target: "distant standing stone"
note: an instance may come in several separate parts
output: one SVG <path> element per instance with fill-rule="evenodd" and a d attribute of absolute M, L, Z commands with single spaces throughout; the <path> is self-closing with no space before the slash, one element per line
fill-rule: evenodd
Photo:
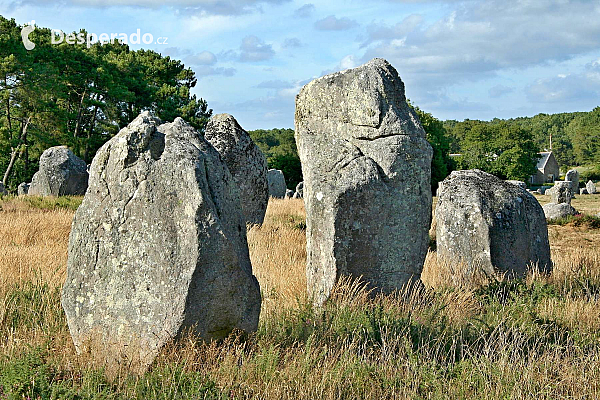
<path fill-rule="evenodd" d="M 267 179 L 267 162 L 264 155 L 245 130 L 243 130 L 234 117 L 228 114 L 218 114 L 211 118 L 205 130 L 205 139 L 212 144 L 219 153 L 227 165 L 240 191 L 242 211 L 247 223 L 252 224 L 263 224 L 269 197 Z"/>
<path fill-rule="evenodd" d="M 295 132 L 304 178 L 304 199 L 307 215 L 307 283 L 309 294 L 318 306 L 326 300 L 338 279 L 343 276 L 361 277 L 372 288 L 385 292 L 391 292 L 401 288 L 412 280 L 419 281 L 429 242 L 428 231 L 430 224 L 432 199 L 430 182 L 432 151 L 417 115 L 407 104 L 404 91 L 404 85 L 395 69 L 384 59 L 375 59 L 362 66 L 319 78 L 303 87 L 296 99 Z"/>
<path fill-rule="evenodd" d="M 27 195 L 29 191 L 30 184 L 24 182 L 19 185 L 17 190 L 19 196 Z"/>
<path fill-rule="evenodd" d="M 269 190 L 269 196 L 276 198 L 285 198 L 287 189 L 284 175 L 281 170 L 270 169 L 267 173 L 268 186 Z"/>
<path fill-rule="evenodd" d="M 295 192 L 290 189 L 286 189 L 286 193 L 285 198 L 289 199 L 293 198 L 294 194 L 294 193 Z"/>
<path fill-rule="evenodd" d="M 8 195 L 8 193 L 4 186 L 2 182 L 0 182 L 0 195 Z"/>
<path fill-rule="evenodd" d="M 581 188 L 579 192 L 580 195 L 587 195 L 588 193 L 587 189 L 585 188 Z"/>
<path fill-rule="evenodd" d="M 572 189 L 572 182 L 568 181 L 556 181 L 551 193 L 552 202 L 558 204 L 563 203 L 570 204 L 573 196 Z"/>
<path fill-rule="evenodd" d="M 543 208 L 546 219 L 551 220 L 566 218 L 568 216 L 572 216 L 577 214 L 577 210 L 573 208 L 570 204 L 564 203 L 556 204 L 558 203 L 549 203 L 545 205 L 544 204 Z"/>
<path fill-rule="evenodd" d="M 588 194 L 595 194 L 596 192 L 596 186 L 592 180 L 589 180 L 586 185 L 586 187 Z"/>
<path fill-rule="evenodd" d="M 165 344 L 188 331 L 208 340 L 225 338 L 234 328 L 252 332 L 257 328 L 261 303 L 259 285 L 252 272 L 246 236 L 246 226 L 241 210 L 238 189 L 227 167 L 215 149 L 193 128 L 180 118 L 167 125 L 145 112 L 104 145 L 96 154 L 90 170 L 90 187 L 74 218 L 70 237 L 67 276 L 62 295 L 62 303 L 76 349 L 101 357 L 110 370 L 124 365 L 138 372 L 144 372 Z"/>
<path fill-rule="evenodd" d="M 29 190 L 28 194 L 40 196 L 57 196 L 84 195 L 87 189 L 88 183 L 88 175 L 86 163 L 65 146 L 57 146 L 45 150 L 40 158 L 39 165 L 39 171 L 34 174 Z"/>
<path fill-rule="evenodd" d="M 565 177 L 565 181 L 570 181 L 572 186 L 572 193 L 574 194 L 578 194 L 579 192 L 579 173 L 576 169 L 572 169 L 567 172 Z"/>
<path fill-rule="evenodd" d="M 304 192 L 304 183 L 303 181 L 299 183 L 298 184 L 296 187 L 295 193 L 297 193 L 299 198 L 303 198 Z"/>
<path fill-rule="evenodd" d="M 541 271 L 549 272 L 552 267 L 546 220 L 541 206 L 535 198 L 519 186 L 507 183 L 492 175 L 479 170 L 453 171 L 450 176 L 444 180 L 435 215 L 437 222 L 436 231 L 438 258 L 463 263 L 462 270 L 456 271 L 465 281 L 480 273 L 490 276 L 498 274 L 506 274 L 510 277 L 524 277 L 530 265 L 537 266 Z"/>

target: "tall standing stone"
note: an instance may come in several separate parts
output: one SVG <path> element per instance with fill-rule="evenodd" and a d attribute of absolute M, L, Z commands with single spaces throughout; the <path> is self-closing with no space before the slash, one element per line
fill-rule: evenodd
<path fill-rule="evenodd" d="M 579 173 L 576 169 L 572 169 L 567 172 L 565 177 L 565 181 L 570 181 L 571 183 L 572 189 L 572 193 L 574 194 L 578 194 L 579 192 Z"/>
<path fill-rule="evenodd" d="M 267 177 L 269 193 L 270 196 L 276 198 L 283 198 L 286 196 L 287 188 L 284 175 L 282 171 L 274 169 L 270 169 L 267 173 Z"/>
<path fill-rule="evenodd" d="M 263 224 L 269 197 L 267 178 L 267 172 L 268 168 L 266 158 L 247 132 L 243 130 L 234 117 L 228 114 L 218 114 L 211 118 L 205 130 L 205 137 L 221 155 L 240 190 L 242 211 L 248 224 Z"/>
<path fill-rule="evenodd" d="M 88 351 L 102 358 L 110 369 L 126 364 L 136 372 L 143 372 L 166 343 L 188 330 L 208 340 L 222 338 L 236 328 L 253 332 L 257 327 L 260 309 L 260 289 L 252 271 L 237 186 L 217 151 L 189 125 L 179 117 L 172 123 L 164 124 L 145 112 L 98 150 L 90 170 L 90 187 L 74 218 L 70 237 L 66 279 L 61 300 L 77 351 Z"/>
<path fill-rule="evenodd" d="M 541 205 L 533 196 L 521 187 L 505 182 L 494 176 L 479 170 L 453 171 L 450 176 L 444 180 L 435 213 L 438 259 L 462 263 L 462 269 L 455 271 L 460 277 L 459 281 L 468 281 L 480 274 L 491 276 L 506 274 L 510 277 L 524 277 L 530 265 L 548 273 L 552 267 L 546 220 Z"/>
<path fill-rule="evenodd" d="M 384 59 L 374 59 L 363 66 L 326 76 L 313 81 L 302 89 L 296 99 L 295 131 L 304 179 L 304 197 L 307 213 L 307 281 L 309 293 L 317 304 L 322 304 L 329 296 L 337 280 L 342 276 L 362 277 L 367 282 L 385 293 L 400 288 L 412 279 L 419 280 L 428 246 L 428 232 L 431 214 L 431 194 L 430 181 L 432 149 L 425 137 L 425 133 L 416 114 L 406 103 L 404 85 L 395 69 Z"/>
<path fill-rule="evenodd" d="M 34 174 L 28 193 L 29 195 L 48 196 L 84 195 L 88 186 L 88 173 L 85 161 L 76 156 L 72 151 L 65 146 L 58 146 L 47 149 L 43 152 L 39 162 L 39 171 Z"/>

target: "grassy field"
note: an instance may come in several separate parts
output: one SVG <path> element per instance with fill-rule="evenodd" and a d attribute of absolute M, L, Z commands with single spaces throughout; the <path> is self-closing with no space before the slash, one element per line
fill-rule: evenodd
<path fill-rule="evenodd" d="M 371 298 L 359 281 L 340 282 L 334 295 L 323 309 L 314 309 L 306 299 L 304 267 L 306 258 L 304 213 L 302 200 L 271 201 L 264 226 L 252 228 L 248 233 L 251 256 L 264 298 L 259 331 L 250 335 L 233 334 L 222 343 L 202 343 L 190 337 L 165 349 L 147 374 L 133 377 L 124 372 L 109 380 L 102 371 L 91 368 L 85 355 L 76 355 L 60 304 L 60 288 L 65 277 L 68 238 L 73 211 L 81 199 L 5 199 L 0 201 L 0 399 L 148 399 L 249 398 L 272 399 L 408 398 L 423 399 L 467 398 L 592 399 L 600 396 L 600 230 L 573 222 L 548 226 L 555 269 L 551 276 L 530 276 L 523 281 L 497 282 L 481 287 L 450 288 L 452 266 L 437 264 L 435 251 L 428 254 L 423 276 L 427 288 L 410 288 L 394 295 Z M 594 215 L 600 211 L 600 196 L 581 196 L 572 205 L 585 212 Z"/>

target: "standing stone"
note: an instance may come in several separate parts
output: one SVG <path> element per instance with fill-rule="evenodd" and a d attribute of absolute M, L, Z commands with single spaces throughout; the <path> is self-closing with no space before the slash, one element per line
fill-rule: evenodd
<path fill-rule="evenodd" d="M 595 194 L 596 192 L 596 186 L 592 180 L 589 180 L 586 185 L 586 187 L 588 194 Z"/>
<path fill-rule="evenodd" d="M 579 173 L 576 169 L 572 169 L 567 172 L 565 177 L 565 181 L 570 181 L 572 186 L 572 193 L 574 194 L 578 194 L 579 192 Z"/>
<path fill-rule="evenodd" d="M 570 204 L 573 196 L 572 187 L 572 182 L 568 181 L 556 181 L 551 193 L 552 202 L 558 204 L 563 203 Z"/>
<path fill-rule="evenodd" d="M 27 195 L 29 191 L 30 184 L 24 182 L 19 185 L 17 190 L 19 196 Z"/>
<path fill-rule="evenodd" d="M 587 189 L 588 188 L 581 188 L 579 192 L 580 195 L 586 195 L 588 194 Z"/>
<path fill-rule="evenodd" d="M 85 195 L 88 185 L 88 175 L 86 163 L 65 146 L 56 146 L 48 149 L 41 154 L 39 165 L 39 171 L 34 174 L 29 190 L 28 194 L 40 196 L 54 196 Z"/>
<path fill-rule="evenodd" d="M 577 215 L 577 210 L 573 208 L 570 204 L 564 203 L 549 203 L 545 205 L 544 204 L 543 209 L 544 213 L 547 220 L 552 220 L 565 218 L 569 216 Z"/>
<path fill-rule="evenodd" d="M 267 179 L 267 162 L 264 155 L 246 131 L 242 129 L 234 117 L 228 114 L 218 114 L 211 118 L 205 130 L 205 139 L 212 144 L 219 153 L 227 165 L 240 191 L 242 211 L 247 223 L 252 224 L 263 224 L 269 197 Z"/>
<path fill-rule="evenodd" d="M 144 372 L 164 345 L 188 330 L 208 340 L 223 338 L 236 328 L 253 332 L 257 327 L 261 303 L 259 285 L 252 272 L 247 243 L 245 222 L 241 210 L 238 189 L 227 167 L 215 149 L 193 128 L 180 118 L 164 125 L 146 111 L 103 146 L 94 157 L 90 172 L 90 187 L 74 218 L 70 237 L 66 282 L 63 289 L 62 302 L 76 350 L 98 354 L 110 369 L 125 364 L 137 372 Z"/>
<path fill-rule="evenodd" d="M 460 277 L 459 281 L 467 281 L 478 275 L 494 276 L 498 274 L 506 274 L 510 277 L 524 277 L 528 268 L 532 264 L 544 272 L 549 272 L 552 267 L 546 220 L 541 205 L 533 196 L 518 186 L 507 183 L 492 175 L 479 170 L 455 171 L 444 181 L 435 214 L 437 222 L 436 234 L 438 258 L 463 263 L 462 269 L 456 272 Z"/>
<path fill-rule="evenodd" d="M 294 194 L 294 193 L 295 192 L 290 189 L 286 189 L 286 193 L 285 197 L 286 199 L 290 199 L 293 198 Z"/>
<path fill-rule="evenodd" d="M 284 198 L 286 195 L 287 188 L 284 175 L 281 170 L 270 169 L 267 173 L 268 187 L 270 196 L 276 198 Z"/>
<path fill-rule="evenodd" d="M 1 181 L 0 184 L 0 195 L 8 195 L 8 193 L 4 186 L 4 185 Z"/>
<path fill-rule="evenodd" d="M 322 304 L 330 295 L 332 288 L 341 276 L 362 277 L 372 287 L 387 293 L 400 288 L 413 279 L 419 281 L 429 241 L 428 234 L 432 203 L 430 183 L 432 151 L 417 115 L 406 103 L 404 85 L 395 69 L 384 59 L 374 59 L 363 66 L 326 76 L 313 81 L 304 87 L 296 98 L 295 132 L 304 178 L 304 199 L 307 215 L 307 288 L 316 304 Z"/>
<path fill-rule="evenodd" d="M 304 183 L 303 181 L 299 183 L 298 184 L 296 187 L 295 193 L 297 193 L 299 198 L 303 198 L 304 194 Z"/>

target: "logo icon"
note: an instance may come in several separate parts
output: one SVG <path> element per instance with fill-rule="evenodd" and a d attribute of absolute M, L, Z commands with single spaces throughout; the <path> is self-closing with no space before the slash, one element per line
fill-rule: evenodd
<path fill-rule="evenodd" d="M 36 45 L 31 41 L 29 39 L 29 35 L 36 29 L 35 24 L 35 20 L 32 20 L 27 27 L 25 25 L 21 31 L 22 40 L 26 50 L 30 51 L 34 49 Z"/>

